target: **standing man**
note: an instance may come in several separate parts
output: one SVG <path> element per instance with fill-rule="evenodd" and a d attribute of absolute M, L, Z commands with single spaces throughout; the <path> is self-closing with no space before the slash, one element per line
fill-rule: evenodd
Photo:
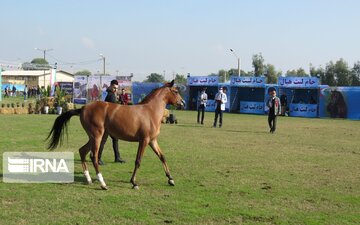
<path fill-rule="evenodd" d="M 27 85 L 25 85 L 24 92 L 24 100 L 28 99 L 27 98 L 28 93 L 28 89 Z M 16 95 L 15 94 L 15 96 L 16 96 Z"/>
<path fill-rule="evenodd" d="M 110 102 L 115 103 L 117 102 L 115 93 L 117 92 L 118 86 L 118 81 L 116 80 L 112 80 L 111 83 L 110 87 L 107 90 L 108 93 L 105 99 L 106 102 Z M 125 160 L 121 159 L 119 150 L 118 145 L 118 139 L 111 136 L 110 137 L 112 138 L 112 142 L 115 160 L 113 161 L 120 163 L 125 163 Z M 103 161 L 101 159 L 102 154 L 104 147 L 105 144 L 109 135 L 106 131 L 105 131 L 104 135 L 103 135 L 99 150 L 98 159 L 98 161 L 100 165 L 104 165 Z"/>
<path fill-rule="evenodd" d="M 208 97 L 206 93 L 206 88 L 203 88 L 200 95 L 199 101 L 198 112 L 197 119 L 197 123 L 200 123 L 200 110 L 201 112 L 201 123 L 203 126 L 204 116 L 204 112 L 205 110 Z"/>
<path fill-rule="evenodd" d="M 276 129 L 277 117 L 277 115 L 279 115 L 281 111 L 281 104 L 280 100 L 276 95 L 276 90 L 274 89 L 269 89 L 269 93 L 270 97 L 267 102 L 266 104 L 269 109 L 268 118 L 268 122 L 270 129 L 270 133 L 274 133 Z"/>
<path fill-rule="evenodd" d="M 119 97 L 120 104 L 124 105 L 128 105 L 129 100 L 128 98 L 128 94 L 126 93 L 124 88 L 122 88 L 121 93 Z"/>
<path fill-rule="evenodd" d="M 287 101 L 287 97 L 285 93 L 284 93 L 280 96 L 281 108 L 281 115 L 284 116 L 286 115 Z"/>
<path fill-rule="evenodd" d="M 219 121 L 219 128 L 223 127 L 222 126 L 223 118 L 223 111 L 225 111 L 225 103 L 227 102 L 227 98 L 226 93 L 223 92 L 223 87 L 220 87 L 219 91 L 215 96 L 216 106 L 215 113 L 215 117 L 213 127 L 216 128 L 216 127 L 218 116 L 220 116 Z"/>

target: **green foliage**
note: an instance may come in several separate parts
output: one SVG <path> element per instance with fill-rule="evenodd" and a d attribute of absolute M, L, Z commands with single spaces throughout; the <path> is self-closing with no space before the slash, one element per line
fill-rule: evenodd
<path fill-rule="evenodd" d="M 339 86 L 350 86 L 350 80 L 351 72 L 348 66 L 347 62 L 345 62 L 342 58 L 335 63 L 334 74 L 335 72 L 336 82 L 337 80 L 336 85 Z"/>
<path fill-rule="evenodd" d="M 270 84 L 276 84 L 277 82 L 278 77 L 282 74 L 281 73 L 280 71 L 276 71 L 275 66 L 271 64 L 267 64 L 266 67 L 266 69 L 267 73 L 266 71 L 267 83 Z"/>
<path fill-rule="evenodd" d="M 350 80 L 351 86 L 360 86 L 360 61 L 357 61 L 354 65 L 351 71 L 351 75 Z"/>
<path fill-rule="evenodd" d="M 175 79 L 175 84 L 184 84 L 184 86 L 187 82 L 187 77 L 186 79 L 185 75 L 176 74 Z"/>
<path fill-rule="evenodd" d="M 121 141 L 120 149 L 122 156 L 128 162 L 121 165 L 113 162 L 112 142 L 107 141 L 103 155 L 105 166 L 99 167 L 110 190 L 101 191 L 88 155 L 87 157 L 90 174 L 94 180 L 94 185 L 85 185 L 78 149 L 89 140 L 77 116 L 73 117 L 68 126 L 69 138 L 56 152 L 67 151 L 74 152 L 75 160 L 75 182 L 68 184 L 38 184 L 0 183 L 0 198 L 2 202 L 1 224 L 170 224 L 242 224 L 246 225 L 261 224 L 358 224 L 360 203 L 359 154 L 358 134 L 360 129 L 360 123 L 347 120 L 313 119 L 284 117 L 278 117 L 278 130 L 274 135 L 267 133 L 267 116 L 224 113 L 224 128 L 211 128 L 214 113 L 205 113 L 205 125 L 196 125 L 197 111 L 175 111 L 179 124 L 175 125 L 162 125 L 159 140 L 159 144 L 166 158 L 176 185 L 172 187 L 168 186 L 161 162 L 148 146 L 136 177 L 141 189 L 133 190 L 129 181 L 136 157 L 137 143 Z M 53 125 L 56 115 L 0 115 L 0 147 L 0 154 L 6 151 L 40 151 L 49 152 L 45 148 L 44 140 Z M 96 207 L 97 213 L 90 209 L 90 205 Z M 1 159 L 0 170 L 3 168 Z"/>
<path fill-rule="evenodd" d="M 254 68 L 254 76 L 260 76 L 264 75 L 265 69 L 264 59 L 261 53 L 253 55 L 252 60 L 252 64 Z"/>
<path fill-rule="evenodd" d="M 82 71 L 78 71 L 73 75 L 76 75 L 89 76 L 93 74 L 88 70 L 80 70 Z"/>
<path fill-rule="evenodd" d="M 49 63 L 43 58 L 35 58 L 30 62 L 33 64 L 38 64 L 49 65 Z"/>
<path fill-rule="evenodd" d="M 308 75 L 303 68 L 300 68 L 296 70 L 288 70 L 285 75 L 291 77 L 303 77 L 308 76 Z"/>
<path fill-rule="evenodd" d="M 146 77 L 148 78 L 142 82 L 148 82 L 146 83 L 153 82 L 165 82 L 164 76 L 156 73 L 152 73 Z"/>

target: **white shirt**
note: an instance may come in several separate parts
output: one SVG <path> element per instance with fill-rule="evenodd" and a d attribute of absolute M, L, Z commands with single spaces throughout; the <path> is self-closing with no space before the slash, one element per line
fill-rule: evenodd
<path fill-rule="evenodd" d="M 225 111 L 225 103 L 227 103 L 227 98 L 226 94 L 221 91 L 220 91 L 216 94 L 215 99 L 216 100 L 218 100 L 222 102 L 220 107 L 222 111 Z"/>
<path fill-rule="evenodd" d="M 206 93 L 204 92 L 202 92 L 200 96 L 200 104 L 203 104 L 205 107 L 207 102 L 208 97 Z"/>

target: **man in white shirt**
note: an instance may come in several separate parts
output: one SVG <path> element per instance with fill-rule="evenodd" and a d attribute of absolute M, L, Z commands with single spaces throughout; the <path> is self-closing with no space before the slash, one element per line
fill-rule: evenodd
<path fill-rule="evenodd" d="M 215 129 L 217 122 L 218 116 L 220 116 L 219 121 L 219 128 L 223 127 L 222 126 L 223 115 L 223 111 L 225 111 L 225 103 L 227 102 L 227 98 L 226 93 L 223 92 L 223 88 L 221 86 L 219 90 L 219 91 L 215 96 L 216 106 L 215 113 L 215 117 L 213 126 Z"/>
<path fill-rule="evenodd" d="M 201 123 L 203 126 L 204 116 L 204 112 L 205 110 L 208 97 L 205 91 L 206 91 L 206 88 L 203 88 L 200 94 L 199 101 L 198 112 L 197 119 L 197 123 L 200 123 L 200 110 L 201 112 Z"/>

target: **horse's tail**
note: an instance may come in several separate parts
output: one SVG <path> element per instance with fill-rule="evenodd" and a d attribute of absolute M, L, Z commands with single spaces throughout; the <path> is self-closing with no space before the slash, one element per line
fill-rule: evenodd
<path fill-rule="evenodd" d="M 76 115 L 80 115 L 82 109 L 74 109 L 76 110 L 71 110 L 64 113 L 57 117 L 51 130 L 46 140 L 49 140 L 48 144 L 47 149 L 52 150 L 54 150 L 59 144 L 61 145 L 63 140 L 64 132 L 63 134 L 63 129 L 65 128 L 67 134 L 67 124 L 72 116 Z"/>

